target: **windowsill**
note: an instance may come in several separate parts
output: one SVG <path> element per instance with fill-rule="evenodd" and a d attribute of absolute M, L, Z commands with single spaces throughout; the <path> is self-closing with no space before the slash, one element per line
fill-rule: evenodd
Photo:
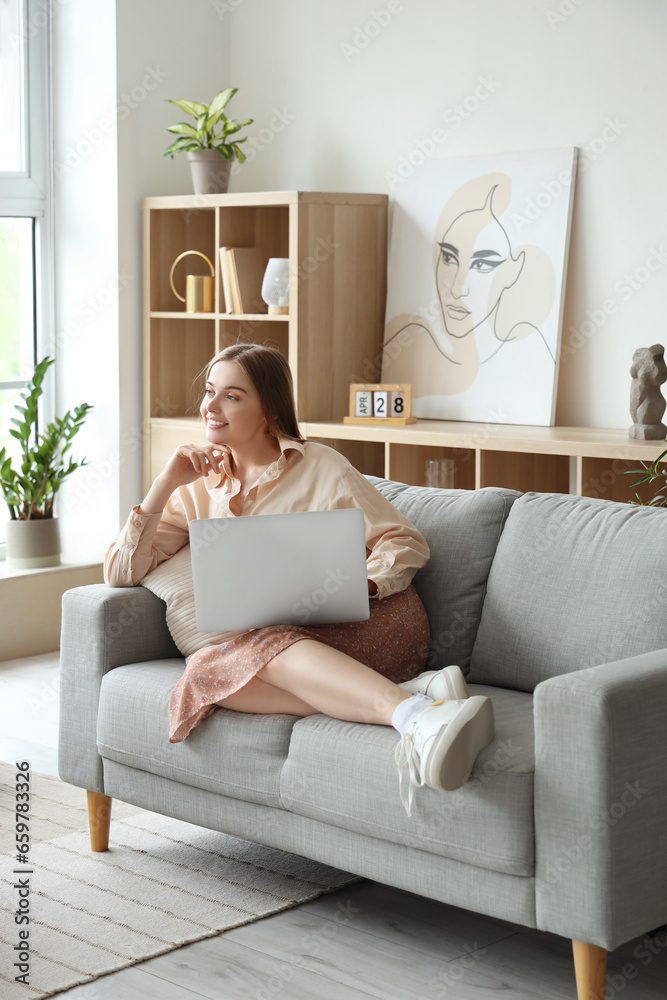
<path fill-rule="evenodd" d="M 49 567 L 40 567 L 36 568 L 20 569 L 8 566 L 6 560 L 0 561 L 0 580 L 5 579 L 10 579 L 15 577 L 34 576 L 44 574 L 49 575 L 72 571 L 73 570 L 84 570 L 102 566 L 103 560 L 101 558 L 88 561 L 62 559 L 60 565 Z"/>

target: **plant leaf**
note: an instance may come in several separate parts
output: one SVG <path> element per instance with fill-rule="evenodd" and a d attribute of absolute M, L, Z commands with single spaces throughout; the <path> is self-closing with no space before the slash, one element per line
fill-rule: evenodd
<path fill-rule="evenodd" d="M 200 148 L 201 144 L 200 142 L 186 137 L 181 137 L 164 150 L 162 156 L 174 155 L 172 153 L 191 150 Z"/>
<path fill-rule="evenodd" d="M 212 116 L 223 110 L 227 104 L 238 90 L 238 88 L 228 88 L 217 93 L 209 105 L 207 111 L 209 116 Z"/>
<path fill-rule="evenodd" d="M 168 103 L 173 103 L 176 105 L 188 114 L 195 118 L 207 110 L 206 106 L 198 102 L 183 100 L 166 99 Z"/>
<path fill-rule="evenodd" d="M 178 123 L 172 126 L 168 126 L 166 130 L 172 133 L 186 135 L 192 138 L 196 137 L 197 133 L 196 129 L 191 125 L 187 123 Z"/>

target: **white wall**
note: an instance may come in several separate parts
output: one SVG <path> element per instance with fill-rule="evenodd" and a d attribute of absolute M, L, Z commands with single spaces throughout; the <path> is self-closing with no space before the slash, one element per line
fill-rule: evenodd
<path fill-rule="evenodd" d="M 91 466 L 77 473 L 60 504 L 69 549 L 97 558 L 141 494 L 141 263 L 140 198 L 149 194 L 190 192 L 186 158 L 161 158 L 177 109 L 163 101 L 167 97 L 208 98 L 224 85 L 241 88 L 229 108 L 234 117 L 252 117 L 250 161 L 232 177 L 231 190 L 294 189 L 394 192 L 398 175 L 423 155 L 459 155 L 576 145 L 585 151 L 577 183 L 563 341 L 576 346 L 561 366 L 556 423 L 628 427 L 629 368 L 634 348 L 665 340 L 667 259 L 662 259 L 667 137 L 663 124 L 667 69 L 663 54 L 667 7 L 661 0 L 466 0 L 118 0 L 63 0 L 52 5 L 55 66 L 55 161 L 74 165 L 56 179 L 56 318 L 59 409 L 87 400 L 97 406 L 74 451 L 88 456 Z M 643 268 L 654 247 L 661 253 L 651 259 L 655 272 Z M 445 132 L 442 141 L 432 142 L 433 130 Z"/>
<path fill-rule="evenodd" d="M 120 516 L 123 524 L 130 508 L 141 501 L 141 447 L 148 429 L 142 426 L 142 332 L 141 291 L 142 275 L 141 200 L 144 196 L 193 193 L 187 157 L 162 157 L 162 151 L 176 138 L 165 127 L 187 118 L 179 108 L 164 101 L 168 98 L 210 101 L 217 91 L 229 86 L 230 20 L 220 16 L 210 0 L 116 0 L 117 77 L 120 106 L 118 128 L 119 261 L 129 281 L 120 301 L 119 357 L 120 451 Z"/>
<path fill-rule="evenodd" d="M 90 464 L 76 473 L 62 491 L 58 508 L 63 530 L 66 559 L 99 559 L 133 505 L 141 501 L 141 447 L 143 438 L 141 393 L 141 199 L 144 195 L 191 192 L 186 158 L 162 158 L 161 153 L 171 140 L 164 127 L 180 119 L 181 112 L 164 98 L 209 99 L 229 81 L 229 21 L 205 0 L 94 0 L 62 0 L 54 4 L 51 18 L 54 59 L 54 117 L 56 284 L 55 352 L 58 357 L 57 412 L 87 401 L 96 407 L 74 443 L 74 456 L 87 456 Z"/>
<path fill-rule="evenodd" d="M 420 146 L 431 155 L 452 156 L 572 146 L 584 150 L 576 190 L 563 342 L 572 346 L 561 366 L 556 420 L 557 424 L 629 427 L 629 369 L 634 349 L 667 340 L 667 240 L 665 233 L 667 138 L 665 127 L 667 4 L 658 0 L 534 0 L 319 0 L 226 0 L 232 12 L 232 76 L 243 115 L 254 117 L 255 156 L 233 179 L 233 190 L 284 189 L 393 192 L 399 172 L 420 161 Z M 434 129 L 444 130 L 444 139 L 432 142 Z"/>

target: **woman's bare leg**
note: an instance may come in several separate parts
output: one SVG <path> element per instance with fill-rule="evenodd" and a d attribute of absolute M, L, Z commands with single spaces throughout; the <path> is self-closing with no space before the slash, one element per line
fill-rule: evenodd
<path fill-rule="evenodd" d="M 258 672 L 257 678 L 300 699 L 315 710 L 342 720 L 388 725 L 392 725 L 392 714 L 399 703 L 412 695 L 377 672 L 337 649 L 311 639 L 302 639 L 283 650 Z"/>
<path fill-rule="evenodd" d="M 261 714 L 290 714 L 303 717 L 317 713 L 318 709 L 314 708 L 292 693 L 262 681 L 257 677 L 253 677 L 250 681 L 233 694 L 217 702 L 219 706 L 242 712 Z"/>

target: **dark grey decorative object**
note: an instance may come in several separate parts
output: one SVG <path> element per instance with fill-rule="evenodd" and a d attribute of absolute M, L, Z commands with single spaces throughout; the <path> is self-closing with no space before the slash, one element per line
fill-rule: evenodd
<path fill-rule="evenodd" d="M 658 343 L 648 348 L 640 348 L 635 351 L 630 372 L 632 379 L 630 395 L 630 413 L 634 422 L 628 433 L 631 438 L 646 440 L 659 440 L 667 437 L 667 426 L 661 422 L 665 410 L 666 404 L 659 387 L 667 380 L 667 367 L 664 357 L 664 347 Z"/>

